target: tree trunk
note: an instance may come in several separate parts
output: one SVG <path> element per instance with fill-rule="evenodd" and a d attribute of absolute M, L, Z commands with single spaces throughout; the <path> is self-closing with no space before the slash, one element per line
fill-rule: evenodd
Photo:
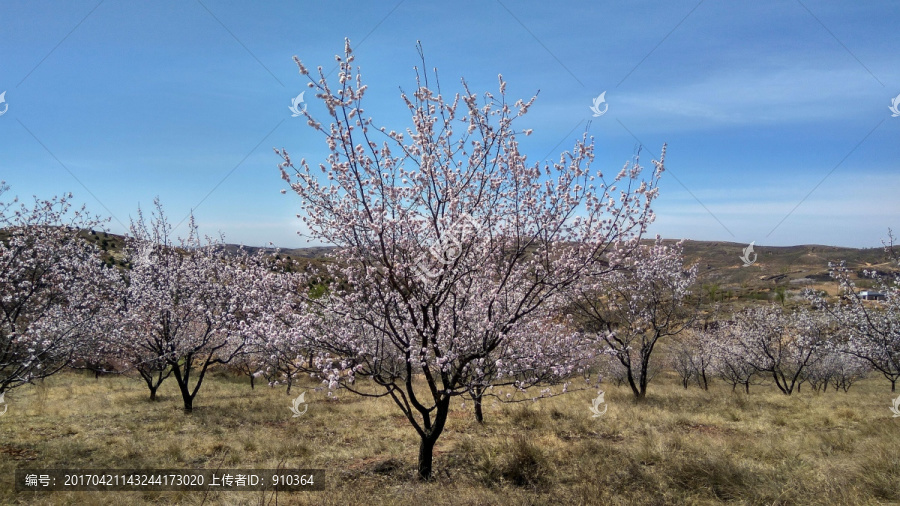
<path fill-rule="evenodd" d="M 193 369 L 193 354 L 189 354 L 180 361 L 169 362 L 171 367 L 180 391 L 182 395 L 184 411 L 187 414 L 192 413 L 193 405 L 193 400 L 201 385 L 208 365 L 208 361 L 202 368 L 197 369 L 197 382 L 192 393 L 190 387 L 190 380 Z"/>
<path fill-rule="evenodd" d="M 168 368 L 158 369 L 151 367 L 145 369 L 138 366 L 138 371 L 141 377 L 145 382 L 150 392 L 150 401 L 157 401 L 157 391 L 161 384 L 169 375 L 172 371 L 166 372 Z"/>
<path fill-rule="evenodd" d="M 188 414 L 192 413 L 192 405 L 194 397 L 190 392 L 188 386 L 187 381 L 182 382 L 176 372 L 176 378 L 182 395 L 183 401 L 183 406 L 184 412 Z"/>
<path fill-rule="evenodd" d="M 419 479 L 423 481 L 429 481 L 432 474 L 433 452 L 437 437 L 421 437 L 418 459 L 418 464 L 417 471 Z"/>
<path fill-rule="evenodd" d="M 625 365 L 627 373 L 627 380 L 629 385 L 632 390 L 634 396 L 639 399 L 642 398 L 640 389 L 635 381 L 633 371 L 632 373 L 631 365 L 630 361 L 627 363 L 623 362 L 623 365 Z"/>
<path fill-rule="evenodd" d="M 628 379 L 629 385 L 631 388 L 634 396 L 639 399 L 641 396 L 640 390 L 636 384 L 630 373 L 629 372 Z"/>
<path fill-rule="evenodd" d="M 433 424 L 431 422 L 430 417 L 427 413 L 423 413 L 424 417 L 423 424 L 424 431 L 420 434 L 421 437 L 418 460 L 417 473 L 420 480 L 427 481 L 431 480 L 432 473 L 433 451 L 436 443 L 444 428 L 449 412 L 450 397 L 444 397 L 437 401 L 435 408 Z"/>
<path fill-rule="evenodd" d="M 794 384 L 789 384 L 783 374 L 780 375 L 777 370 L 773 370 L 772 374 L 777 387 L 783 394 L 787 395 L 791 395 L 793 388 Z"/>
<path fill-rule="evenodd" d="M 473 390 L 473 394 L 472 396 L 474 404 L 474 413 L 476 421 L 480 424 L 484 423 L 483 411 L 482 406 L 482 401 L 484 390 L 480 387 L 475 387 Z"/>
<path fill-rule="evenodd" d="M 250 380 L 251 390 L 254 390 L 255 388 L 255 376 L 252 374 L 250 374 Z"/>
<path fill-rule="evenodd" d="M 639 376 L 639 393 L 638 398 L 643 400 L 646 396 L 646 394 L 649 378 L 648 380 L 649 372 L 649 356 L 645 356 L 647 357 L 642 357 L 642 361 Z"/>

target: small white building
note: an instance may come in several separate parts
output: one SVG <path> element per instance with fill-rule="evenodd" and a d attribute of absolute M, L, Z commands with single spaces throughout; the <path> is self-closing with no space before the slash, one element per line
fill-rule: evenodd
<path fill-rule="evenodd" d="M 861 291 L 859 295 L 861 299 L 866 300 L 884 300 L 885 296 L 883 293 L 871 291 Z"/>

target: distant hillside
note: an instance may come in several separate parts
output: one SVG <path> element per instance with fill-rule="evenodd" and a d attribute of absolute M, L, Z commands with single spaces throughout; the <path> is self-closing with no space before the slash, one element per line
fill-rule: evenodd
<path fill-rule="evenodd" d="M 863 288 L 873 286 L 872 281 L 861 277 L 863 270 L 875 270 L 883 272 L 897 272 L 900 267 L 887 258 L 883 249 L 879 248 L 860 249 L 817 245 L 805 245 L 784 247 L 754 246 L 757 261 L 746 267 L 741 259 L 746 244 L 708 241 L 685 241 L 685 261 L 687 265 L 699 264 L 698 282 L 709 291 L 720 293 L 723 300 L 736 299 L 772 299 L 776 290 L 784 290 L 788 298 L 797 298 L 804 289 L 809 288 L 825 291 L 834 296 L 837 292 L 836 283 L 829 277 L 828 264 L 844 262 L 855 274 L 858 286 Z"/>
<path fill-rule="evenodd" d="M 756 262 L 746 268 L 741 258 L 745 244 L 727 242 L 685 241 L 685 258 L 687 263 L 699 263 L 703 281 L 736 284 L 761 281 L 778 283 L 809 279 L 815 281 L 828 281 L 828 264 L 844 261 L 853 269 L 880 269 L 894 270 L 896 266 L 891 267 L 882 248 L 859 249 L 816 245 L 807 245 L 783 247 L 754 246 Z"/>
<path fill-rule="evenodd" d="M 684 248 L 686 265 L 699 264 L 699 283 L 706 295 L 723 301 L 747 299 L 758 300 L 772 299 L 775 290 L 785 290 L 788 297 L 797 297 L 807 287 L 836 294 L 836 285 L 828 275 L 828 263 L 844 261 L 860 277 L 862 270 L 876 270 L 884 272 L 897 272 L 900 266 L 889 261 L 881 248 L 858 249 L 817 245 L 805 245 L 784 247 L 754 246 L 756 261 L 746 268 L 740 258 L 747 244 L 730 242 L 686 240 Z M 125 239 L 119 235 L 100 232 L 85 232 L 84 236 L 97 244 L 104 252 L 104 259 L 111 264 L 124 266 L 121 253 Z M 296 260 L 302 265 L 322 265 L 333 253 L 334 247 L 279 249 L 278 255 Z M 252 254 L 260 249 L 275 253 L 275 248 L 243 247 Z M 858 282 L 860 287 L 870 287 L 872 282 L 861 278 Z M 226 249 L 237 252 L 239 245 L 227 244 Z M 675 240 L 664 240 L 668 245 Z"/>
<path fill-rule="evenodd" d="M 804 289 L 811 288 L 835 294 L 837 287 L 828 274 L 828 262 L 838 263 L 845 260 L 847 266 L 859 274 L 863 269 L 895 273 L 900 267 L 888 261 L 883 250 L 879 248 L 860 249 L 817 245 L 805 245 L 784 247 L 754 246 L 756 261 L 746 268 L 740 258 L 747 244 L 728 242 L 686 240 L 684 248 L 686 265 L 699 264 L 698 284 L 716 292 L 722 300 L 752 299 L 757 300 L 772 299 L 775 289 L 784 289 L 789 297 L 798 297 Z M 335 248 L 301 248 L 281 251 L 294 257 L 314 259 L 327 257 Z M 862 287 L 870 286 L 870 282 L 864 279 L 857 282 Z M 664 240 L 668 245 L 677 241 Z"/>
<path fill-rule="evenodd" d="M 103 260 L 108 264 L 126 268 L 124 257 L 125 236 L 99 231 L 85 231 L 81 233 L 85 238 L 94 243 L 101 249 Z M 296 260 L 302 266 L 310 264 L 320 266 L 329 256 L 330 252 L 334 250 L 334 247 L 316 247 L 312 248 L 288 249 L 277 249 L 278 255 Z M 265 247 L 243 246 L 235 244 L 225 244 L 226 251 L 235 253 L 242 248 L 249 253 L 253 254 L 261 250 L 271 253 L 275 253 L 277 248 Z"/>

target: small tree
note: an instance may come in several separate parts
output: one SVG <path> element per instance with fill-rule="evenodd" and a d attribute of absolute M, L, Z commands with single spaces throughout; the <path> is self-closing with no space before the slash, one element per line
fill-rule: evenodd
<path fill-rule="evenodd" d="M 692 358 L 698 384 L 702 389 L 707 390 L 710 378 L 710 374 L 714 368 L 715 359 L 713 346 L 698 336 L 696 332 L 692 332 L 689 338 L 689 342 L 694 346 L 695 351 Z"/>
<path fill-rule="evenodd" d="M 694 364 L 693 357 L 694 349 L 686 342 L 679 340 L 673 347 L 669 357 L 669 362 L 671 366 L 679 376 L 683 388 L 687 389 L 691 381 L 696 379 L 696 370 Z"/>
<path fill-rule="evenodd" d="M 18 203 L 17 199 L 0 204 L 0 393 L 54 374 L 72 363 L 84 350 L 106 309 L 104 305 L 117 279 L 116 274 L 104 266 L 97 248 L 79 236 L 79 231 L 92 229 L 100 225 L 100 220 L 89 216 L 84 209 L 73 211 L 69 202 L 71 194 L 60 198 L 38 200 L 30 207 Z M 10 188 L 0 181 L 0 197 Z"/>
<path fill-rule="evenodd" d="M 735 391 L 738 385 L 742 386 L 746 394 L 750 394 L 750 386 L 753 382 L 754 377 L 758 374 L 756 370 L 745 361 L 736 350 L 724 348 L 718 351 L 722 353 L 716 370 L 718 377 L 732 385 L 732 392 Z"/>
<path fill-rule="evenodd" d="M 807 292 L 807 296 L 815 306 L 822 308 L 847 337 L 843 351 L 868 362 L 873 369 L 881 373 L 891 384 L 891 391 L 895 393 L 897 381 L 900 377 L 900 310 L 900 275 L 864 271 L 864 275 L 874 280 L 879 290 L 884 296 L 883 301 L 868 301 L 863 299 L 845 264 L 829 264 L 831 276 L 836 279 L 839 285 L 840 300 L 836 303 L 830 303 L 822 295 L 811 291 Z M 886 248 L 887 253 L 893 252 L 893 235 L 890 243 Z"/>
<path fill-rule="evenodd" d="M 569 380 L 574 372 L 583 372 L 590 363 L 594 355 L 590 342 L 574 330 L 570 319 L 557 316 L 547 315 L 542 318 L 530 318 L 510 330 L 504 342 L 487 357 L 474 360 L 468 369 L 466 382 L 469 386 L 469 397 L 473 400 L 475 420 L 480 423 L 484 423 L 483 398 L 489 395 L 502 402 L 509 398 L 503 395 L 493 394 L 495 387 L 511 387 L 523 392 L 534 386 L 566 383 L 563 392 L 569 391 Z M 544 388 L 540 397 L 552 396 L 552 389 Z"/>
<path fill-rule="evenodd" d="M 773 305 L 760 308 L 749 308 L 737 314 L 734 334 L 745 362 L 761 373 L 771 375 L 780 391 L 786 395 L 790 395 L 804 379 L 804 369 L 818 360 L 822 351 L 829 341 L 830 331 L 827 324 L 818 314 L 801 308 L 788 315 Z"/>
<path fill-rule="evenodd" d="M 732 393 L 736 390 L 738 385 L 743 386 L 745 393 L 749 395 L 749 388 L 758 372 L 746 359 L 733 322 L 721 321 L 701 331 L 698 335 L 699 340 L 703 342 L 703 346 L 710 350 L 712 357 L 711 364 L 712 370 L 717 377 L 732 385 Z"/>
<path fill-rule="evenodd" d="M 625 385 L 628 380 L 628 369 L 615 357 L 607 353 L 601 353 L 596 357 L 596 361 L 600 375 L 598 383 L 605 380 L 613 383 L 618 387 Z M 648 374 L 651 378 L 655 376 L 658 371 L 654 364 L 651 364 L 651 368 Z"/>
<path fill-rule="evenodd" d="M 229 370 L 233 373 L 242 376 L 247 376 L 249 379 L 251 390 L 255 389 L 256 378 L 264 374 L 264 358 L 261 354 L 261 349 L 252 345 L 248 345 L 240 356 L 234 358 L 229 365 Z"/>
<path fill-rule="evenodd" d="M 683 387 L 686 389 L 691 381 L 696 381 L 700 388 L 708 390 L 709 377 L 713 369 L 714 353 L 711 343 L 704 339 L 699 330 L 689 329 L 679 337 L 672 348 L 670 359 L 671 365 L 681 379 Z"/>
<path fill-rule="evenodd" d="M 720 285 L 717 283 L 709 283 L 702 286 L 703 289 L 706 293 L 710 301 L 715 303 L 720 292 Z"/>
<path fill-rule="evenodd" d="M 833 374 L 831 376 L 831 383 L 835 390 L 841 389 L 842 391 L 847 392 L 853 383 L 868 376 L 871 371 L 869 363 L 855 356 L 845 353 L 841 353 L 835 356 L 833 353 L 825 358 L 832 363 Z"/>
<path fill-rule="evenodd" d="M 645 398 L 650 377 L 652 353 L 660 339 L 678 335 L 696 319 L 697 311 L 686 308 L 687 297 L 696 278 L 697 265 L 685 270 L 683 263 L 682 242 L 666 247 L 658 237 L 655 244 L 637 247 L 630 256 L 616 260 L 617 271 L 598 280 L 586 278 L 585 283 L 576 290 L 572 305 L 584 321 L 589 322 L 590 328 L 599 329 L 598 333 L 607 353 L 619 360 L 626 370 L 628 382 L 636 399 Z"/>
<path fill-rule="evenodd" d="M 774 288 L 774 300 L 778 302 L 783 306 L 784 306 L 787 299 L 787 287 L 783 285 L 779 285 Z"/>
<path fill-rule="evenodd" d="M 602 271 L 600 261 L 616 243 L 644 232 L 652 216 L 650 210 L 662 162 L 648 182 L 639 182 L 640 166 L 627 166 L 611 181 L 589 168 L 594 153 L 586 138 L 552 165 L 527 164 L 517 137 L 531 132 L 514 130 L 513 121 L 526 113 L 534 101 L 507 103 L 502 76 L 498 95 L 486 94 L 483 104 L 463 81 L 463 94 L 447 98 L 430 73 L 418 74 L 414 93 L 400 95 L 413 120 L 406 134 L 374 128 L 372 120 L 364 117 L 362 102 L 366 89 L 353 65 L 354 58 L 348 42 L 339 60 L 338 87 L 332 87 L 319 66 L 319 78 L 310 82 L 331 118 L 331 126 L 324 127 L 305 110 L 309 125 L 324 135 L 330 154 L 316 172 L 303 159 L 297 166 L 283 149 L 282 176 L 301 199 L 304 221 L 315 238 L 339 247 L 331 275 L 345 282 L 344 288 L 333 283 L 325 297 L 311 301 L 309 314 L 325 330 L 316 334 L 317 364 L 332 386 L 341 385 L 361 395 L 389 395 L 419 435 L 418 477 L 431 478 L 434 446 L 445 428 L 452 397 L 470 394 L 480 361 L 503 359 L 496 355 L 519 329 L 522 322 L 555 305 L 561 293 L 589 271 Z M 369 376 L 378 388 L 369 391 L 353 382 L 356 376 Z M 298 59 L 300 74 L 310 74 Z"/>
<path fill-rule="evenodd" d="M 313 369 L 313 357 L 310 350 L 309 335 L 310 330 L 304 325 L 304 312 L 303 295 L 314 298 L 318 295 L 304 284 L 304 276 L 295 273 L 293 261 L 277 261 L 267 276 L 260 291 L 262 299 L 258 302 L 266 309 L 252 325 L 255 345 L 260 359 L 259 365 L 270 386 L 281 384 L 287 384 L 286 391 L 289 395 L 295 379 L 301 372 Z"/>
<path fill-rule="evenodd" d="M 160 383 L 170 375 L 174 376 L 182 396 L 185 412 L 192 412 L 194 399 L 210 366 L 227 363 L 242 352 L 249 338 L 248 321 L 264 309 L 257 305 L 255 280 L 260 273 L 247 255 L 230 257 L 218 242 L 201 243 L 192 217 L 187 238 L 174 244 L 170 227 L 157 198 L 156 211 L 151 223 L 147 223 L 139 211 L 137 220 L 133 222 L 126 252 L 127 259 L 132 268 L 128 275 L 128 286 L 125 297 L 125 323 L 121 337 L 132 363 L 147 383 L 153 399 Z"/>
<path fill-rule="evenodd" d="M 807 368 L 804 374 L 806 380 L 815 391 L 827 391 L 829 384 L 836 390 L 847 392 L 854 382 L 865 377 L 871 369 L 868 363 L 859 358 L 844 352 L 829 347 L 828 351 L 824 352 L 819 360 Z"/>

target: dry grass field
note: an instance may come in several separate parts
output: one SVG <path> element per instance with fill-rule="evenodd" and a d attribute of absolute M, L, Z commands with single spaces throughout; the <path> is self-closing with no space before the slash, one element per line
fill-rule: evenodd
<path fill-rule="evenodd" d="M 680 388 L 675 378 L 661 376 L 652 383 L 647 399 L 636 404 L 627 388 L 603 384 L 608 412 L 594 419 L 589 411 L 595 388 L 533 402 L 485 406 L 485 426 L 473 421 L 471 407 L 455 402 L 448 427 L 436 448 L 434 481 L 423 484 L 414 479 L 417 437 L 390 400 L 355 397 L 345 392 L 330 400 L 310 382 L 291 393 L 261 385 L 251 392 L 247 380 L 216 374 L 203 385 L 192 415 L 184 415 L 174 380 L 162 384 L 160 402 L 150 403 L 144 385 L 135 379 L 66 373 L 6 394 L 8 412 L 0 418 L 0 504 L 420 504 L 424 505 L 511 504 L 877 504 L 900 502 L 900 419 L 892 419 L 889 383 L 876 376 L 854 385 L 850 392 L 813 393 L 806 385 L 801 393 L 786 398 L 772 386 L 754 386 L 749 397 L 717 382 L 707 391 Z M 276 468 L 282 465 L 327 469 L 327 491 L 272 494 L 256 492 L 15 492 L 13 478 L 15 468 Z M 302 417 L 291 418 L 291 398 L 305 390 L 309 409 Z"/>

